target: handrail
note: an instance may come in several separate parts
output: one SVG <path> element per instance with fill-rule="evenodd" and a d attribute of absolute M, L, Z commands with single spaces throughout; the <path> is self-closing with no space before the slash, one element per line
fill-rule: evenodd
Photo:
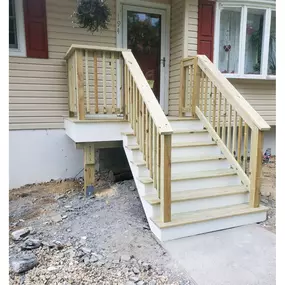
<path fill-rule="evenodd" d="M 259 207 L 260 191 L 260 182 L 262 159 L 262 153 L 263 135 L 264 131 L 270 130 L 270 126 L 265 121 L 252 107 L 237 90 L 223 75 L 213 63 L 204 55 L 199 55 L 195 57 L 186 58 L 181 61 L 181 75 L 179 112 L 180 116 L 191 114 L 194 117 L 198 117 L 216 142 L 231 165 L 236 171 L 245 187 L 250 191 L 250 205 L 253 207 Z M 250 153 L 249 150 L 249 142 L 250 144 Z"/>
<path fill-rule="evenodd" d="M 126 51 L 129 49 L 121 48 L 117 48 L 100 46 L 86 45 L 84 45 L 72 44 L 66 53 L 64 57 L 65 60 L 68 60 L 75 51 L 76 50 L 78 49 L 92 51 L 97 51 L 114 52 L 121 52 Z"/>
<path fill-rule="evenodd" d="M 246 123 L 252 128 L 256 126 L 258 129 L 263 131 L 270 130 L 270 126 L 266 122 L 254 109 L 244 98 L 239 92 L 227 79 L 209 59 L 204 55 L 197 55 L 198 61 L 198 65 L 211 81 L 215 83 L 215 85 L 223 94 L 230 103 L 235 106 L 236 110 L 240 113 Z"/>
<path fill-rule="evenodd" d="M 172 134 L 173 131 L 168 120 L 163 111 L 147 81 L 142 71 L 133 55 L 131 51 L 123 51 L 122 54 L 129 69 L 133 77 L 137 87 L 138 88 L 143 99 L 157 127 L 160 134 Z"/>

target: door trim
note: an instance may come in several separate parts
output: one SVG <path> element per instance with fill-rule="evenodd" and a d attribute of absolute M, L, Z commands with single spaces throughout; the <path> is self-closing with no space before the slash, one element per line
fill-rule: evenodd
<path fill-rule="evenodd" d="M 165 23 L 165 35 L 164 44 L 162 41 L 161 44 L 162 48 L 164 52 L 166 60 L 165 67 L 160 67 L 165 69 L 164 75 L 160 74 L 160 104 L 163 110 L 166 115 L 168 114 L 168 105 L 169 83 L 169 72 L 170 50 L 170 5 L 145 1 L 137 0 L 120 0 L 116 2 L 116 46 L 122 48 L 123 46 L 123 6 L 132 6 L 132 8 L 136 8 L 140 9 L 144 8 L 153 9 L 153 13 L 155 13 L 159 10 L 160 13 L 164 13 Z M 117 88 L 118 100 L 120 97 L 120 88 L 118 85 Z M 121 82 L 120 78 L 120 74 L 118 74 L 117 82 Z M 163 34 L 163 28 L 162 31 Z"/>

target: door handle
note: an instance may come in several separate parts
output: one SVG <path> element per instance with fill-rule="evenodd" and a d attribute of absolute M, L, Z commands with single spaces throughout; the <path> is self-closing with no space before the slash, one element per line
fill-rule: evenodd
<path fill-rule="evenodd" d="M 165 66 L 165 64 L 166 60 L 164 56 L 161 60 L 161 61 L 163 65 L 164 68 Z"/>

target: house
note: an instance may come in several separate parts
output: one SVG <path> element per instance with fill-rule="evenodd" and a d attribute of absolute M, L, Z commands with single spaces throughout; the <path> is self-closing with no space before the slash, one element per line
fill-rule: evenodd
<path fill-rule="evenodd" d="M 94 178 L 94 149 L 114 146 L 114 142 L 123 143 L 134 176 L 143 176 L 135 181 L 144 194 L 149 193 L 148 200 L 142 202 L 150 222 L 152 214 L 160 217 L 151 228 L 160 239 L 169 239 L 178 237 L 173 228 L 182 227 L 181 232 L 186 235 L 258 221 L 265 219 L 266 210 L 259 206 L 258 191 L 262 151 L 270 147 L 275 154 L 275 18 L 275 1 L 237 0 L 166 0 L 152 1 L 130 0 L 110 0 L 106 2 L 111 12 L 111 19 L 107 30 L 91 33 L 73 24 L 71 16 L 76 8 L 77 0 L 9 0 L 9 19 L 10 139 L 10 188 L 18 187 L 25 184 L 75 176 L 84 167 L 85 189 L 91 191 Z M 198 210 L 207 209 L 210 197 L 215 208 L 249 201 L 251 207 L 228 210 L 226 214 L 220 210 L 210 214 L 214 219 L 203 219 L 204 225 L 198 216 L 191 223 L 199 228 L 188 228 L 189 223 L 175 218 L 171 220 L 171 212 L 185 211 L 190 206 Z M 200 180 L 207 191 L 196 200 L 193 193 L 181 198 L 171 194 L 177 183 L 179 193 L 189 186 L 189 178 L 194 189 Z M 209 188 L 217 182 L 219 187 L 233 185 L 234 190 L 224 188 L 214 195 Z M 193 174 L 201 165 L 204 174 L 200 176 Z M 224 217 L 224 221 L 217 226 L 218 217 Z M 216 171 L 217 163 L 224 171 Z M 183 176 L 185 168 L 191 173 Z M 205 161 L 196 160 L 204 155 Z M 159 198 L 156 193 L 153 189 L 159 189 Z M 196 159 L 186 159 L 195 154 Z M 178 176 L 175 181 L 170 174 Z M 246 164 L 249 157 L 250 167 Z"/>

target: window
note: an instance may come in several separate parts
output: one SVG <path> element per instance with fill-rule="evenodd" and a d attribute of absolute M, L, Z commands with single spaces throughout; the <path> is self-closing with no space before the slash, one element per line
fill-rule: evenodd
<path fill-rule="evenodd" d="M 228 77 L 241 78 L 269 78 L 276 75 L 276 12 L 273 10 L 274 6 L 268 8 L 271 4 L 257 6 L 249 0 L 247 5 L 237 5 L 238 1 L 229 1 L 218 4 L 216 12 L 215 38 L 214 61 L 220 71 Z"/>
<path fill-rule="evenodd" d="M 15 56 L 26 56 L 25 40 L 24 25 L 23 8 L 22 4 L 22 0 L 9 0 L 9 50 L 10 55 Z"/>

